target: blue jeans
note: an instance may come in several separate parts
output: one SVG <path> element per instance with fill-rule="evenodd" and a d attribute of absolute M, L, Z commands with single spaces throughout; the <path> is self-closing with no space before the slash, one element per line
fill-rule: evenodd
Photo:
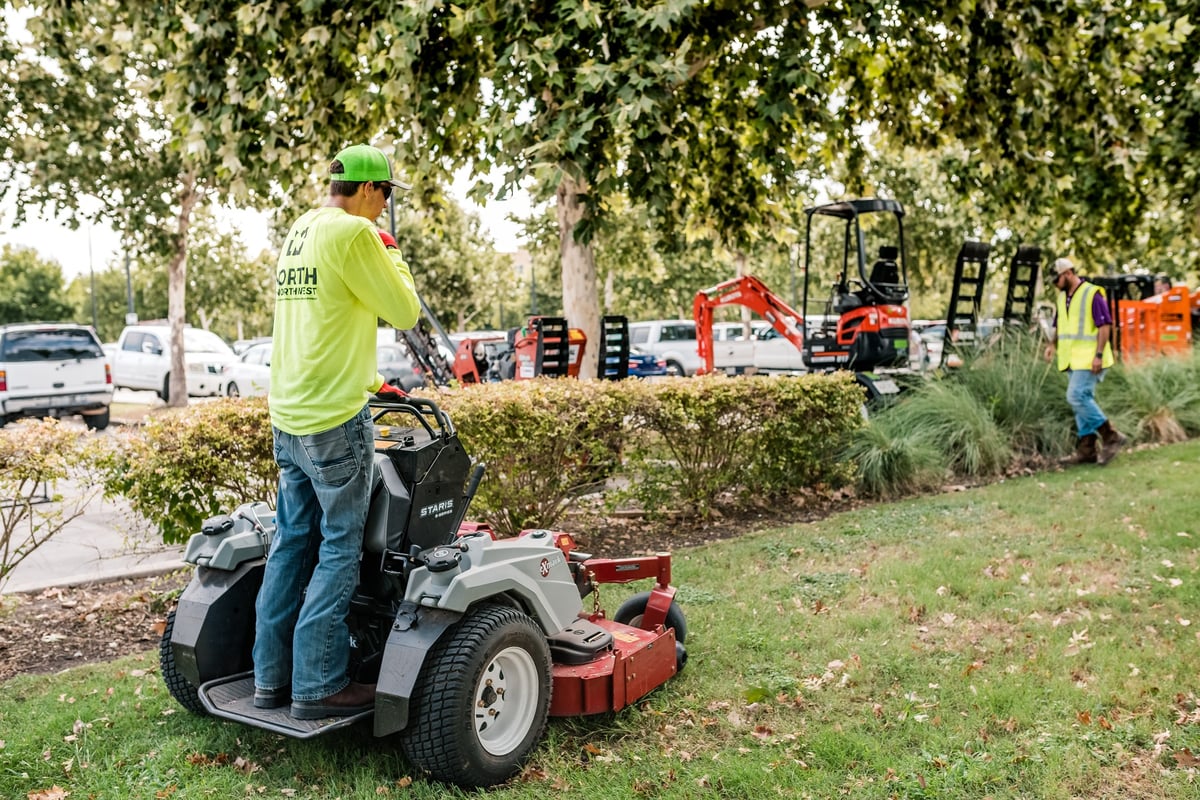
<path fill-rule="evenodd" d="M 1066 397 L 1068 403 L 1074 411 L 1078 437 L 1083 437 L 1097 432 L 1107 419 L 1095 401 L 1095 389 L 1098 383 L 1103 380 L 1105 371 L 1094 374 L 1089 370 L 1081 370 L 1069 369 L 1068 374 L 1068 387 Z"/>
<path fill-rule="evenodd" d="M 256 604 L 256 635 L 253 651 L 256 687 L 273 690 L 291 686 L 292 700 L 312 701 L 337 693 L 348 685 L 349 631 L 346 620 L 352 593 L 358 582 L 360 555 L 369 502 L 373 465 L 373 424 L 367 407 L 341 426 L 314 435 L 295 436 L 273 428 L 274 454 L 280 470 L 275 532 Z"/>

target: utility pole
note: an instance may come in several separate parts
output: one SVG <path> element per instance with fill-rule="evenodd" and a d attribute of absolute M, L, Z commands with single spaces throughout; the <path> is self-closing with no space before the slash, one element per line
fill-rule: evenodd
<path fill-rule="evenodd" d="M 128 249 L 126 249 L 124 263 L 126 276 L 127 304 L 126 325 L 133 325 L 137 323 L 138 319 L 134 306 L 134 302 L 132 290 L 130 266 L 130 259 Z"/>
<path fill-rule="evenodd" d="M 92 234 L 92 226 L 89 222 L 88 233 L 88 244 L 90 283 L 90 290 L 92 321 L 92 328 L 98 331 L 98 325 L 96 295 L 96 289 L 93 259 Z"/>

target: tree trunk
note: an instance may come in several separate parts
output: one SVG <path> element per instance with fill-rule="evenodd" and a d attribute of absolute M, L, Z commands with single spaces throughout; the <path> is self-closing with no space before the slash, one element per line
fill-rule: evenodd
<path fill-rule="evenodd" d="M 569 326 L 581 329 L 588 339 L 579 375 L 580 379 L 596 379 L 598 372 L 598 355 L 602 346 L 597 278 L 594 255 L 591 244 L 582 244 L 575 240 L 575 229 L 585 213 L 585 207 L 580 201 L 580 196 L 588 191 L 587 183 L 565 176 L 557 190 L 557 215 L 559 226 L 564 315 Z"/>
<path fill-rule="evenodd" d="M 183 334 L 186 317 L 185 302 L 187 245 L 191 214 L 199 198 L 195 185 L 195 176 L 188 172 L 183 178 L 179 199 L 180 207 L 174 252 L 168 266 L 168 320 L 170 324 L 171 350 L 171 369 L 169 379 L 169 407 L 183 407 L 188 404 L 187 379 Z"/>
<path fill-rule="evenodd" d="M 742 335 L 748 341 L 751 337 L 753 315 L 749 307 L 742 305 L 740 313 L 742 325 Z M 734 260 L 736 276 L 739 278 L 745 277 L 746 271 L 747 257 L 745 252 L 740 249 L 736 251 Z"/>

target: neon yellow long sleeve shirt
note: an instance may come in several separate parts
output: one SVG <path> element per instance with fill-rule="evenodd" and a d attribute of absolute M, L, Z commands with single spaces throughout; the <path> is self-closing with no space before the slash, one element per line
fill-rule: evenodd
<path fill-rule="evenodd" d="M 389 255 L 372 223 L 336 207 L 322 207 L 303 214 L 290 229 L 278 262 L 269 405 L 272 425 L 292 435 L 307 435 L 335 428 L 357 414 L 382 381 L 376 362 L 377 317 L 400 329 L 413 327 L 421 310 L 411 271 L 401 257 Z"/>

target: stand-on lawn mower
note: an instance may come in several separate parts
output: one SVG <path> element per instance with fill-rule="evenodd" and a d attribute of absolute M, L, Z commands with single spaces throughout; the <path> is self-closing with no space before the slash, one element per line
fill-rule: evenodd
<path fill-rule="evenodd" d="M 287 708 L 255 708 L 251 652 L 255 627 L 255 601 L 275 527 L 273 510 L 265 502 L 252 503 L 207 521 L 188 543 L 184 559 L 197 569 L 167 622 L 160 648 L 161 671 L 171 695 L 191 712 L 214 715 L 300 739 L 321 735 L 373 716 L 374 736 L 396 735 L 410 764 L 436 779 L 469 787 L 494 785 L 517 773 L 542 737 L 548 716 L 574 716 L 620 710 L 673 677 L 685 665 L 686 624 L 670 586 L 671 558 L 666 552 L 643 558 L 601 559 L 577 551 L 569 533 L 529 529 L 516 538 L 498 540 L 487 526 L 462 522 L 484 468 L 473 468 L 447 415 L 430 399 L 410 398 L 402 402 L 372 402 L 375 425 L 374 479 L 358 582 L 349 613 L 352 681 L 378 684 L 374 710 L 354 716 L 299 721 Z M 609 620 L 596 599 L 588 611 L 581 602 L 602 583 L 624 583 L 653 578 L 653 589 L 630 597 Z"/>

